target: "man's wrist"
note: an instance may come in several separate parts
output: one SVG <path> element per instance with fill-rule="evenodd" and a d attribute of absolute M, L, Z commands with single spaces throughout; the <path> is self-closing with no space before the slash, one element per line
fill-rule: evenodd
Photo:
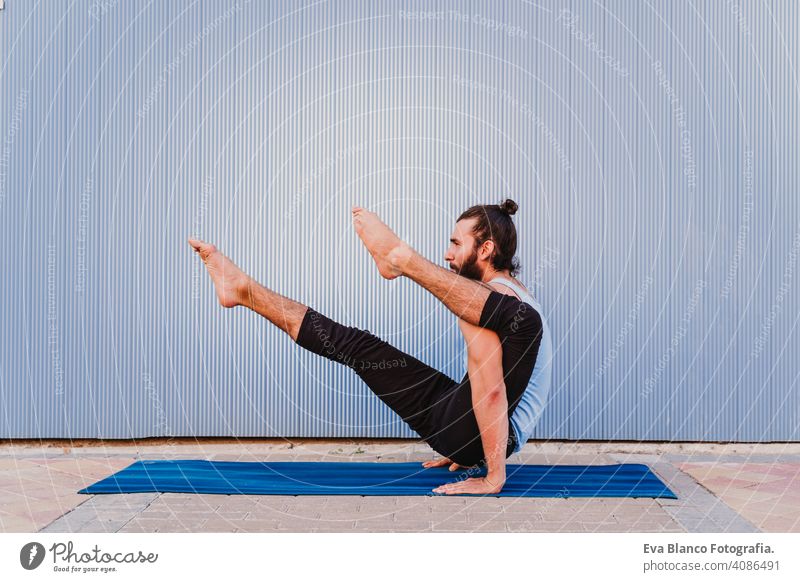
<path fill-rule="evenodd" d="M 485 479 L 489 482 L 495 485 L 503 485 L 506 480 L 506 474 L 505 469 L 501 470 L 491 470 L 487 472 Z"/>

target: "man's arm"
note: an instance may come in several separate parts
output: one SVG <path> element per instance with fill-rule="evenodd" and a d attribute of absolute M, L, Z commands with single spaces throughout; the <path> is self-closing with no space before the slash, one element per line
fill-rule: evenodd
<path fill-rule="evenodd" d="M 450 494 L 469 493 L 493 493 L 501 490 L 506 478 L 506 454 L 508 438 L 508 404 L 502 364 L 502 345 L 498 336 L 494 331 L 474 325 L 462 319 L 458 319 L 459 325 L 467 345 L 467 364 L 471 390 L 473 407 L 480 432 L 488 471 L 485 479 L 471 478 L 461 482 L 446 484 L 433 491 Z M 500 285 L 490 285 L 499 292 L 516 296 L 508 287 Z"/>
<path fill-rule="evenodd" d="M 505 466 L 508 437 L 508 406 L 506 389 L 503 376 L 502 359 L 502 348 L 498 335 L 493 331 L 464 322 L 462 328 L 467 344 L 467 364 L 472 394 L 472 404 L 480 431 L 488 472 L 487 477 L 490 482 L 500 487 L 504 484 L 506 476 Z"/>

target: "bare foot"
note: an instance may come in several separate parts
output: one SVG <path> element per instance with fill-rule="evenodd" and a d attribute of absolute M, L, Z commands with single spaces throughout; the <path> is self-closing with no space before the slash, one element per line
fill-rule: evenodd
<path fill-rule="evenodd" d="M 403 269 L 412 256 L 414 251 L 404 242 L 385 224 L 379 218 L 376 214 L 358 206 L 352 207 L 353 223 L 357 233 L 375 261 L 381 275 L 387 279 L 393 279 L 403 274 Z"/>
<path fill-rule="evenodd" d="M 241 305 L 248 288 L 249 277 L 242 271 L 229 259 L 216 249 L 214 245 L 198 240 L 189 238 L 188 242 L 202 259 L 215 286 L 220 304 L 224 307 L 229 308 Z"/>
<path fill-rule="evenodd" d="M 456 471 L 463 467 L 460 465 L 451 461 L 449 458 L 443 457 L 437 460 L 431 460 L 423 462 L 422 465 L 425 468 L 434 468 L 449 465 L 449 471 Z"/>

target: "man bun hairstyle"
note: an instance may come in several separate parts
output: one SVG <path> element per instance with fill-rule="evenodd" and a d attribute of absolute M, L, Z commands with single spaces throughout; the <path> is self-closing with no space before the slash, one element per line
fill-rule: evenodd
<path fill-rule="evenodd" d="M 516 229 L 511 217 L 516 213 L 519 207 L 517 203 L 509 198 L 499 204 L 483 205 L 476 205 L 471 207 L 459 216 L 458 221 L 475 217 L 476 222 L 472 233 L 476 240 L 476 248 L 488 240 L 493 240 L 495 249 L 490 262 L 495 270 L 501 271 L 508 270 L 511 276 L 515 276 L 521 268 L 515 256 L 517 248 L 517 238 Z"/>
<path fill-rule="evenodd" d="M 511 199 L 507 199 L 503 202 L 499 206 L 501 210 L 509 215 L 514 215 L 518 209 L 518 204 Z"/>

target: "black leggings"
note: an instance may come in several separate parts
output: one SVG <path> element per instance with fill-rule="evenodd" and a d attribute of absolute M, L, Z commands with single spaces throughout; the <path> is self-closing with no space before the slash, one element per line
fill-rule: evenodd
<path fill-rule="evenodd" d="M 484 461 L 483 445 L 474 411 L 468 374 L 459 382 L 401 351 L 367 331 L 339 324 L 309 307 L 301 325 L 296 343 L 313 352 L 352 368 L 377 396 L 393 410 L 437 452 L 462 466 L 472 466 Z M 542 333 L 542 320 L 534 308 L 512 296 L 492 291 L 483 308 L 479 325 L 497 332 L 501 342 L 503 374 L 507 393 L 509 419 L 527 385 L 535 365 Z M 514 433 L 509 420 L 509 439 L 506 457 L 513 453 L 516 445 Z"/>

